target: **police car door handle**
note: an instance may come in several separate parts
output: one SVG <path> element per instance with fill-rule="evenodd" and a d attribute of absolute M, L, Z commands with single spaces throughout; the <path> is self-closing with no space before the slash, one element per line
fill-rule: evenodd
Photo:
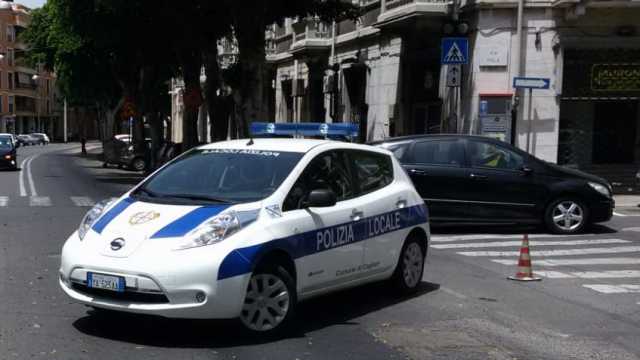
<path fill-rule="evenodd" d="M 413 168 L 409 170 L 409 173 L 412 175 L 417 175 L 422 176 L 427 175 L 427 173 L 426 171 L 422 169 L 417 169 Z"/>
<path fill-rule="evenodd" d="M 355 209 L 352 211 L 351 218 L 353 221 L 357 221 L 361 219 L 364 215 L 364 213 L 362 211 Z"/>
<path fill-rule="evenodd" d="M 399 209 L 405 208 L 407 204 L 407 201 L 403 199 L 401 199 L 396 202 L 396 207 Z"/>

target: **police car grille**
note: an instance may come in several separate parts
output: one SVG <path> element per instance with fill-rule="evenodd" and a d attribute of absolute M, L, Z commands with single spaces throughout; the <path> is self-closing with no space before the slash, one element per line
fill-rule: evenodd
<path fill-rule="evenodd" d="M 140 304 L 158 304 L 169 303 L 168 298 L 163 294 L 131 292 L 131 291 L 119 292 L 90 288 L 85 285 L 74 283 L 72 284 L 73 289 L 84 294 L 98 298 L 121 301 Z"/>

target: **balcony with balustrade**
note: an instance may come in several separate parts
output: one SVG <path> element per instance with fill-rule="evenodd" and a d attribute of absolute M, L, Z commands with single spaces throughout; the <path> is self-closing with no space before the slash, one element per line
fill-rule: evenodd
<path fill-rule="evenodd" d="M 290 53 L 315 53 L 329 51 L 331 45 L 332 31 L 332 26 L 315 18 L 303 18 L 292 24 L 293 32 L 292 44 L 290 48 Z"/>
<path fill-rule="evenodd" d="M 418 17 L 434 17 L 432 18 L 445 17 L 450 13 L 452 2 L 451 0 L 380 0 L 380 6 L 381 10 L 378 19 L 378 27 L 414 19 Z"/>

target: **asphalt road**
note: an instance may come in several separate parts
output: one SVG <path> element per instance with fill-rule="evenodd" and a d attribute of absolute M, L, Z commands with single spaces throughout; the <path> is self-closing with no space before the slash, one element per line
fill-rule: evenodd
<path fill-rule="evenodd" d="M 396 297 L 384 284 L 376 284 L 312 300 L 302 305 L 297 323 L 291 333 L 279 338 L 253 338 L 245 336 L 234 322 L 171 320 L 143 316 L 94 314 L 92 310 L 68 300 L 57 286 L 60 247 L 93 202 L 121 194 L 141 178 L 134 173 L 113 169 L 103 169 L 95 159 L 80 157 L 78 144 L 44 146 L 19 149 L 22 172 L 0 172 L 0 359 L 366 359 L 640 359 L 640 216 L 631 209 L 617 211 L 622 215 L 582 236 L 553 237 L 532 229 L 493 228 L 481 229 L 436 229 L 420 294 L 409 298 Z M 539 283 L 521 283 L 505 280 L 515 272 L 516 253 L 522 232 L 531 233 L 534 268 L 544 277 Z"/>

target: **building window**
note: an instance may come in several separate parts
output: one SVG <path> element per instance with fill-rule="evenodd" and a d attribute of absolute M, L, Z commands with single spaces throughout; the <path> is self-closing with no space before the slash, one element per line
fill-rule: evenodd
<path fill-rule="evenodd" d="M 15 33 L 14 28 L 12 25 L 8 25 L 6 29 L 7 41 L 8 42 L 14 42 L 15 40 Z"/>
<path fill-rule="evenodd" d="M 0 95 L 0 113 L 3 113 L 4 111 L 3 101 L 3 97 L 4 96 Z"/>
<path fill-rule="evenodd" d="M 14 49 L 7 49 L 7 56 L 8 66 L 14 66 L 15 58 L 15 56 Z"/>
<path fill-rule="evenodd" d="M 14 113 L 14 96 L 9 96 L 8 99 L 8 112 L 10 113 Z"/>
<path fill-rule="evenodd" d="M 8 74 L 8 89 L 10 90 L 14 89 L 14 74 L 10 72 Z"/>

